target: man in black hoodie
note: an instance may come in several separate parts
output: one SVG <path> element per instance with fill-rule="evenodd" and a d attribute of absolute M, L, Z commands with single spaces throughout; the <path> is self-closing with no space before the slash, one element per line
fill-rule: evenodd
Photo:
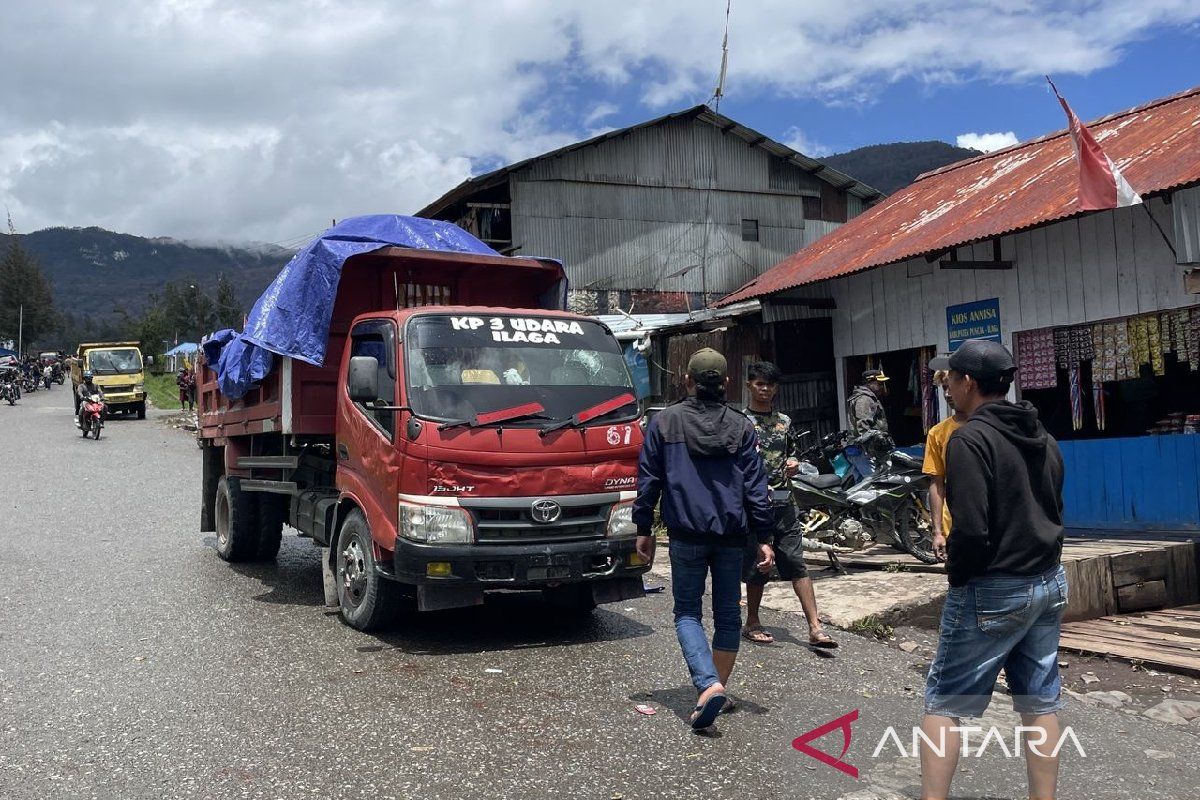
<path fill-rule="evenodd" d="M 958 761 L 958 718 L 980 716 L 988 706 L 999 671 L 1003 668 L 1023 725 L 1034 730 L 1024 737 L 1030 798 L 1054 797 L 1058 771 L 1060 684 L 1057 660 L 1061 617 L 1067 601 L 1066 578 L 1061 566 L 1063 460 L 1057 443 L 1044 429 L 1029 402 L 1011 403 L 1005 399 L 1016 371 L 1011 354 L 995 341 L 969 340 L 947 359 L 933 359 L 931 369 L 949 369 L 948 388 L 956 407 L 970 419 L 950 437 L 946 452 L 947 500 L 953 520 L 946 565 L 950 588 L 942 614 L 938 652 L 930 668 L 925 693 L 924 733 L 940 752 L 922 743 L 923 798 L 946 798 Z"/>
<path fill-rule="evenodd" d="M 736 659 L 741 629 L 740 597 L 743 553 L 750 535 L 758 542 L 758 569 L 768 573 L 775 560 L 770 543 L 774 528 L 774 513 L 770 503 L 766 473 L 758 450 L 754 426 L 745 416 L 723 403 L 728 380 L 726 358 L 706 347 L 691 355 L 685 379 L 689 397 L 661 411 L 648 425 L 639 459 L 638 492 L 632 515 L 638 531 L 637 551 L 648 564 L 653 562 L 655 543 L 652 528 L 657 505 L 668 530 L 676 633 L 698 697 L 690 722 L 697 730 L 710 726 L 727 703 L 725 690 Z M 711 574 L 714 637 L 710 648 L 701 618 L 705 584 Z"/>

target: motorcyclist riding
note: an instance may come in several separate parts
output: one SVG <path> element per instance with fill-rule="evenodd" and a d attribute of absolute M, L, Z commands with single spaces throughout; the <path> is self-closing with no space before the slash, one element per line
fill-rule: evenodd
<path fill-rule="evenodd" d="M 103 392 L 100 386 L 94 383 L 94 375 L 92 371 L 88 370 L 82 373 L 83 381 L 79 386 L 77 392 L 77 403 L 76 426 L 82 430 L 82 421 L 84 410 L 84 403 L 88 401 L 92 395 L 98 395 L 103 399 Z"/>

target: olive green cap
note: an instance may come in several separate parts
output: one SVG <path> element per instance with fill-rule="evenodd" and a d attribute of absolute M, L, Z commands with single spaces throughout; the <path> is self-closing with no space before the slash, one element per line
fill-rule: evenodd
<path fill-rule="evenodd" d="M 691 355 L 687 367 L 687 373 L 697 382 L 708 384 L 719 384 L 727 378 L 727 360 L 723 355 L 711 348 L 702 348 Z"/>

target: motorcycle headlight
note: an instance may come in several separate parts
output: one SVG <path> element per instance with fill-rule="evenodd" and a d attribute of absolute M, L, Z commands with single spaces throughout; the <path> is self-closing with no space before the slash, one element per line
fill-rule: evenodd
<path fill-rule="evenodd" d="M 606 533 L 607 538 L 620 538 L 637 536 L 637 527 L 632 520 L 633 508 L 633 501 L 614 504 L 610 512 Z"/>
<path fill-rule="evenodd" d="M 413 541 L 431 544 L 465 544 L 473 541 L 473 528 L 470 516 L 464 509 L 452 507 L 416 504 L 399 500 L 399 536 Z"/>

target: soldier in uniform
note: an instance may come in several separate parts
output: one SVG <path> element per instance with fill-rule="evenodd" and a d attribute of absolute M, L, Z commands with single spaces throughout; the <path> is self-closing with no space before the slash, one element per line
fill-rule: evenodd
<path fill-rule="evenodd" d="M 850 432 L 853 438 L 861 443 L 873 464 L 877 465 L 886 458 L 892 447 L 887 418 L 881 399 L 888 395 L 887 383 L 889 379 L 881 368 L 864 370 L 861 384 L 852 391 L 847 401 L 847 416 Z"/>
<path fill-rule="evenodd" d="M 881 401 L 888 393 L 887 383 L 889 379 L 882 369 L 869 369 L 862 374 L 862 383 L 851 392 L 847 402 L 848 420 L 851 433 L 857 438 L 874 431 L 888 434 L 888 421 Z"/>
<path fill-rule="evenodd" d="M 824 630 L 818 616 L 814 589 L 803 559 L 804 542 L 796 505 L 789 488 L 789 481 L 799 468 L 799 449 L 796 434 L 788 416 L 774 409 L 780 376 L 779 368 L 770 362 L 758 362 L 750 366 L 747 374 L 748 404 L 743 411 L 754 424 L 771 491 L 775 523 L 773 538 L 776 566 L 782 579 L 791 582 L 809 626 L 810 645 L 826 648 L 837 647 L 836 643 Z M 775 638 L 760 625 L 759 610 L 768 575 L 755 567 L 755 554 L 748 552 L 744 561 L 743 578 L 746 583 L 747 618 L 742 637 L 759 644 L 771 644 Z"/>

